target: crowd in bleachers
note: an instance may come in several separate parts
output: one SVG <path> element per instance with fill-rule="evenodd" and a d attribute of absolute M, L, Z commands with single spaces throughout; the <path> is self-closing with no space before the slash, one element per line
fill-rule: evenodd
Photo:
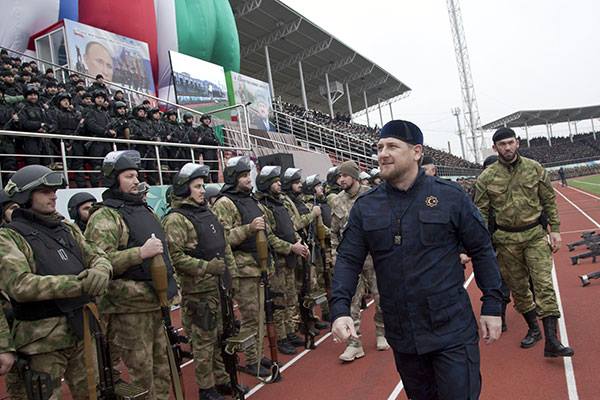
<path fill-rule="evenodd" d="M 592 133 L 578 134 L 573 136 L 573 141 L 568 137 L 552 137 L 552 146 L 550 146 L 547 137 L 537 137 L 530 140 L 530 145 L 528 148 L 526 140 L 521 139 L 520 146 L 520 152 L 526 157 L 531 158 L 543 164 L 572 160 L 587 159 L 596 157 L 600 157 L 600 142 L 594 140 Z"/>
<path fill-rule="evenodd" d="M 306 109 L 298 105 L 284 102 L 275 103 L 275 109 L 280 111 L 285 114 L 317 124 L 371 143 L 377 142 L 379 129 L 376 126 L 373 128 L 351 121 L 350 115 L 337 113 L 333 119 L 329 115 L 316 110 Z M 479 168 L 479 165 L 468 161 L 444 151 L 433 148 L 429 146 L 425 146 L 425 153 L 433 158 L 436 165 L 453 167 L 468 168 Z M 279 121 L 272 121 L 275 126 L 288 123 L 284 117 Z M 373 153 L 377 152 L 373 145 Z M 356 153 L 362 153 L 359 149 Z"/>
<path fill-rule="evenodd" d="M 128 104 L 121 89 L 110 90 L 101 74 L 89 85 L 76 73 L 70 74 L 66 82 L 58 82 L 53 69 L 39 70 L 36 62 L 24 62 L 18 57 L 12 57 L 3 49 L 0 55 L 0 130 L 10 130 L 24 132 L 46 133 L 114 139 L 126 139 L 209 145 L 219 145 L 210 124 L 210 118 L 203 118 L 200 125 L 195 125 L 193 114 L 185 114 L 181 123 L 176 110 L 172 109 L 163 113 L 149 99 L 138 105 Z M 11 172 L 24 165 L 41 164 L 57 169 L 62 168 L 60 141 L 55 139 L 41 139 L 18 134 L 14 136 L 0 136 L 0 154 L 19 156 L 0 156 L 0 163 L 4 183 Z M 114 148 L 111 142 L 87 142 L 68 139 L 65 143 L 69 170 L 78 171 L 70 174 L 77 187 L 98 186 L 102 184 L 100 170 L 102 157 Z M 163 169 L 177 170 L 186 158 L 191 156 L 190 150 L 176 147 L 162 147 L 159 156 L 167 161 L 161 163 Z M 150 185 L 157 182 L 155 151 L 154 146 L 142 145 L 133 145 L 143 156 L 142 169 L 154 171 L 146 172 L 146 179 Z M 212 178 L 215 182 L 218 168 L 216 151 L 206 149 L 196 155 L 201 154 L 213 171 Z M 117 148 L 127 148 L 124 143 Z"/>
<path fill-rule="evenodd" d="M 563 168 L 564 174 L 567 179 L 576 177 L 600 174 L 600 164 L 592 164 L 588 165 L 584 165 L 573 167 L 567 168 Z M 560 178 L 558 169 L 550 171 L 551 180 L 559 180 Z"/>

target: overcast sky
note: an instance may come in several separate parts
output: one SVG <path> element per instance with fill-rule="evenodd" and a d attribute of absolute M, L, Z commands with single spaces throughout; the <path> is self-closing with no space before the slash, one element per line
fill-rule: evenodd
<path fill-rule="evenodd" d="M 459 0 L 461 8 L 478 104 L 483 124 L 522 109 L 555 108 L 600 104 L 600 0 Z M 453 154 L 461 154 L 455 119 L 450 112 L 451 107 L 463 106 L 446 1 L 439 0 L 281 0 L 286 4 L 385 69 L 413 89 L 410 96 L 393 105 L 394 117 L 411 120 L 419 125 L 424 132 L 426 144 L 446 150 L 450 140 Z M 554 136 L 568 135 L 567 123 L 553 127 Z M 545 135 L 545 127 L 530 128 L 530 137 Z M 591 124 L 587 121 L 577 125 L 579 133 L 589 131 Z M 379 123 L 379 114 L 375 111 L 370 115 L 372 124 Z M 384 123 L 391 118 L 387 106 L 383 115 Z M 600 120 L 595 120 L 595 128 L 600 131 Z"/>

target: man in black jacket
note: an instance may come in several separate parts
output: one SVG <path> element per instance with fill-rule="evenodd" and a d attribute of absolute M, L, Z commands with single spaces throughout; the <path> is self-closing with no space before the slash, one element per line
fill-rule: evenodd
<path fill-rule="evenodd" d="M 109 129 L 110 119 L 109 113 L 105 110 L 104 105 L 107 96 L 105 92 L 100 90 L 93 92 L 92 96 L 94 99 L 94 107 L 90 108 L 86 115 L 84 124 L 86 135 L 101 138 L 116 138 L 116 131 Z M 112 147 L 110 143 L 106 142 L 87 142 L 88 154 L 96 159 L 91 159 L 90 163 L 95 171 L 90 176 L 90 180 L 92 187 L 96 187 L 100 186 L 100 168 L 102 164 L 102 160 L 107 153 L 111 151 Z"/>
<path fill-rule="evenodd" d="M 29 86 L 24 90 L 25 101 L 21 103 L 17 110 L 17 116 L 19 123 L 19 127 L 22 131 L 42 133 L 48 132 L 48 127 L 46 114 L 44 109 L 38 102 L 39 96 L 37 88 L 33 86 Z M 28 137 L 23 139 L 23 149 L 26 155 L 25 159 L 26 165 L 42 164 L 46 166 L 50 163 L 48 158 L 41 158 L 40 155 L 49 153 L 47 143 L 42 139 L 35 137 Z"/>
<path fill-rule="evenodd" d="M 200 144 L 214 146 L 219 146 L 220 144 L 216 138 L 213 128 L 210 126 L 211 122 L 211 116 L 207 114 L 201 116 L 201 125 L 197 127 L 200 137 Z M 202 152 L 204 163 L 210 167 L 211 172 L 210 176 L 211 182 L 216 183 L 218 179 L 218 155 L 216 149 L 203 149 Z"/>

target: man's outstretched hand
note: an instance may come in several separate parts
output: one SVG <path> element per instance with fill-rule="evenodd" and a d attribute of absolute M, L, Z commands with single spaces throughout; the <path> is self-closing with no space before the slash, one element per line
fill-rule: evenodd
<path fill-rule="evenodd" d="M 332 328 L 333 337 L 335 342 L 345 342 L 351 337 L 358 339 L 358 335 L 357 334 L 354 326 L 354 322 L 352 318 L 348 316 L 343 316 L 337 318 L 334 322 Z"/>

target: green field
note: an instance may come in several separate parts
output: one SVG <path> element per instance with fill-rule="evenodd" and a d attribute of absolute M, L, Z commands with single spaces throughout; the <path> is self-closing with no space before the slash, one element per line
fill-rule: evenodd
<path fill-rule="evenodd" d="M 582 177 L 570 179 L 568 181 L 569 185 L 586 191 L 595 194 L 600 195 L 600 175 L 594 175 L 590 176 Z"/>

